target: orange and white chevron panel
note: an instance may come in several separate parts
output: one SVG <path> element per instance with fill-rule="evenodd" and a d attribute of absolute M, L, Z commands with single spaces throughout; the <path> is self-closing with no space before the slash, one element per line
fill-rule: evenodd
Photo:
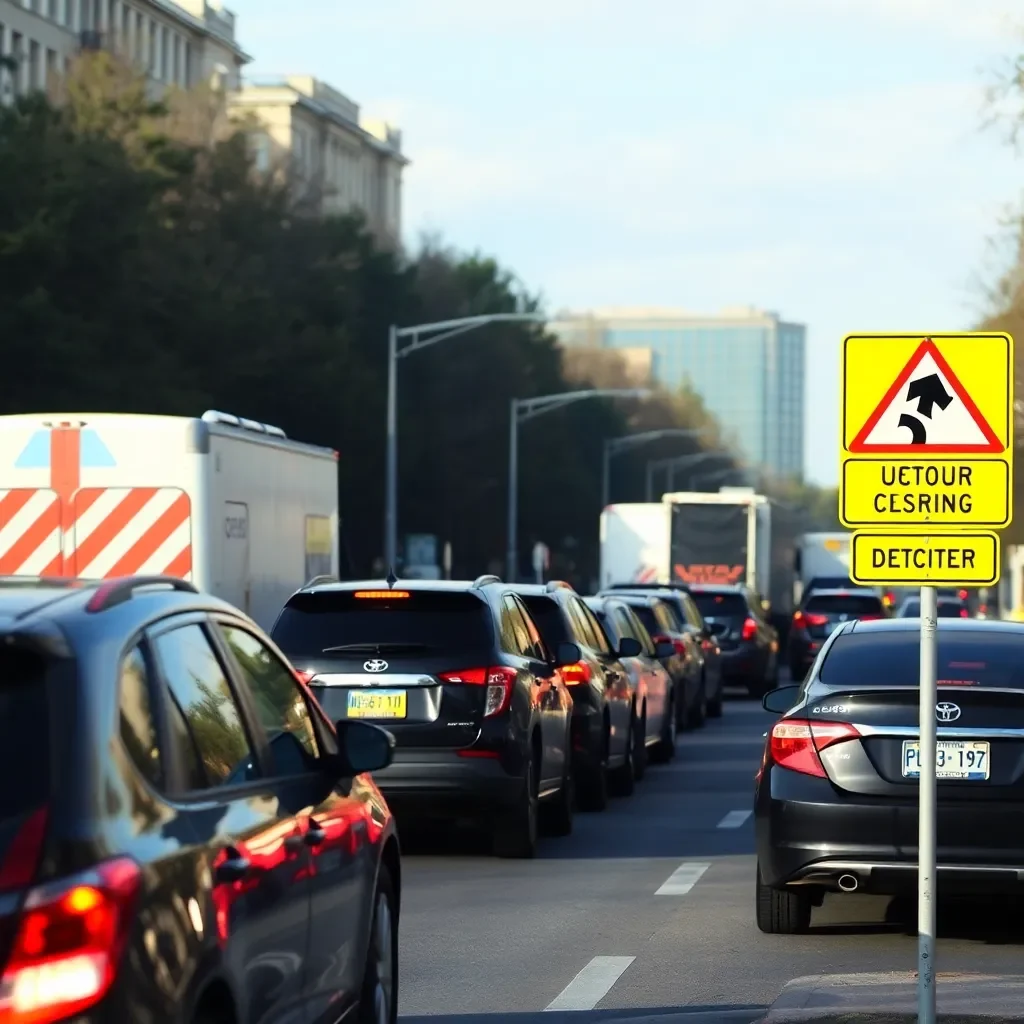
<path fill-rule="evenodd" d="M 56 493 L 48 488 L 20 488 L 0 492 L 0 575 L 52 576 L 61 574 L 62 556 L 61 503 Z"/>

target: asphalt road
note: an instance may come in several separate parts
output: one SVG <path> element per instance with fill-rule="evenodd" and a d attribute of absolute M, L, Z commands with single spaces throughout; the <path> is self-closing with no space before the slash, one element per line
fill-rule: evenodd
<path fill-rule="evenodd" d="M 685 1012 L 696 1022 L 753 1022 L 790 979 L 802 975 L 916 969 L 916 936 L 912 910 L 869 896 L 829 896 L 813 918 L 811 935 L 794 937 L 761 935 L 753 921 L 754 878 L 752 784 L 770 717 L 755 702 L 739 699 L 727 702 L 724 717 L 682 737 L 674 763 L 651 767 L 631 798 L 615 800 L 604 814 L 578 814 L 571 838 L 544 840 L 538 859 L 527 863 L 496 860 L 472 834 L 427 841 L 415 836 L 404 861 L 400 1012 L 404 1019 L 444 1016 L 459 1024 L 527 1024 L 528 1017 L 562 1009 L 573 1022 Z M 1024 948 L 1024 916 L 1005 907 L 976 904 L 939 908 L 938 969 L 1017 973 Z M 560 1014 L 548 1013 L 536 1022 L 559 1024 Z"/>

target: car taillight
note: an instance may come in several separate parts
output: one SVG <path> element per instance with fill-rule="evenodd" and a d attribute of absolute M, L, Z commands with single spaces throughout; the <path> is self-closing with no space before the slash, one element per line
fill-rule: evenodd
<path fill-rule="evenodd" d="M 677 654 L 685 657 L 687 654 L 687 650 L 685 642 L 680 638 L 673 638 L 672 641 L 674 647 Z"/>
<path fill-rule="evenodd" d="M 296 670 L 296 674 L 301 681 L 306 684 L 309 684 L 316 674 L 313 670 Z"/>
<path fill-rule="evenodd" d="M 821 751 L 838 742 L 859 738 L 859 733 L 855 726 L 840 722 L 809 721 L 800 719 L 784 719 L 774 726 L 770 739 L 770 755 L 776 765 L 801 773 L 823 778 L 827 777 L 819 755 Z"/>
<path fill-rule="evenodd" d="M 113 984 L 131 928 L 133 912 L 141 881 L 141 870 L 132 859 L 118 858 L 75 877 L 29 890 L 0 985 L 0 1023 L 5 1024 L 49 1024 L 82 1013 L 100 1001 Z"/>
<path fill-rule="evenodd" d="M 827 624 L 828 620 L 828 616 L 817 613 L 809 613 L 798 611 L 793 615 L 792 628 L 799 629 L 803 629 L 812 626 L 823 626 Z M 750 639 L 745 636 L 744 639 Z"/>
<path fill-rule="evenodd" d="M 490 717 L 501 713 L 508 708 L 518 675 L 514 669 L 505 665 L 487 668 L 475 668 L 439 673 L 439 678 L 445 682 L 451 683 L 486 686 L 484 717 Z"/>
<path fill-rule="evenodd" d="M 961 618 L 969 618 L 969 613 L 967 607 L 962 607 L 959 614 Z"/>
<path fill-rule="evenodd" d="M 576 685 L 590 682 L 592 678 L 592 674 L 590 666 L 586 661 L 580 661 L 560 668 L 559 671 L 564 682 L 569 685 Z"/>
<path fill-rule="evenodd" d="M 969 592 L 965 589 L 960 589 L 958 592 L 959 599 L 965 601 L 969 598 Z"/>
<path fill-rule="evenodd" d="M 741 639 L 745 641 L 751 640 L 756 636 L 757 630 L 757 622 L 752 618 L 748 617 L 743 624 L 741 634 Z"/>

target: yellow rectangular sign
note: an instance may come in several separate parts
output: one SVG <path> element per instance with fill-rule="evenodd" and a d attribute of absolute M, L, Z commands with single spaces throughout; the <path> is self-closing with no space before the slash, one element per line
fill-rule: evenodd
<path fill-rule="evenodd" d="M 1009 462 L 1002 460 L 971 459 L 926 461 L 876 458 L 846 460 L 842 468 L 840 519 L 844 526 L 854 528 L 881 524 L 897 527 L 946 526 L 960 528 L 1002 528 L 1010 523 L 1010 497 L 1012 485 Z"/>
<path fill-rule="evenodd" d="M 1000 574 L 1000 544 L 998 534 L 988 531 L 950 531 L 919 533 L 858 531 L 853 534 L 851 545 L 851 579 L 858 584 L 872 586 L 959 586 L 972 587 L 991 586 L 998 582 Z"/>
<path fill-rule="evenodd" d="M 877 526 L 909 529 L 940 526 L 949 529 L 1004 528 L 1012 519 L 1014 340 L 999 332 L 952 335 L 849 335 L 843 341 L 841 408 L 840 522 L 850 528 Z"/>

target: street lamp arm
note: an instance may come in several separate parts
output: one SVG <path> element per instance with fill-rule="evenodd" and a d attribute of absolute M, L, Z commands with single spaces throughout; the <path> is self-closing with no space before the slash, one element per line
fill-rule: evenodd
<path fill-rule="evenodd" d="M 650 389 L 587 389 L 582 390 L 532 398 L 513 400 L 516 412 L 516 421 L 521 423 L 540 415 L 582 400 L 592 398 L 619 398 L 634 397 L 638 398 L 647 397 L 650 393 Z"/>
<path fill-rule="evenodd" d="M 547 317 L 540 314 L 485 314 L 476 316 L 396 329 L 396 338 L 412 338 L 412 342 L 396 352 L 397 356 L 401 357 L 470 331 L 478 327 L 494 323 L 511 322 L 546 322 Z M 434 333 L 434 336 L 425 338 L 421 335 Z"/>
<path fill-rule="evenodd" d="M 614 455 L 656 440 L 671 437 L 695 437 L 708 432 L 708 428 L 695 429 L 673 428 L 667 428 L 626 435 L 622 437 L 609 439 L 607 443 L 610 456 Z"/>

